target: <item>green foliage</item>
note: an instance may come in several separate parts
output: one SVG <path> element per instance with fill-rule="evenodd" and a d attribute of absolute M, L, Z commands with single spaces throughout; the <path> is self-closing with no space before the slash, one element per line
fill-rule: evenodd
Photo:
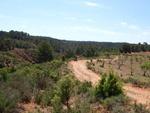
<path fill-rule="evenodd" d="M 97 58 L 97 62 L 102 62 L 102 60 L 98 59 Z"/>
<path fill-rule="evenodd" d="M 19 76 L 11 76 L 9 82 L 10 87 L 15 90 L 20 91 L 18 92 L 20 101 L 21 102 L 27 103 L 30 102 L 32 94 L 32 91 L 30 86 L 26 78 L 27 77 L 21 76 L 23 77 Z"/>
<path fill-rule="evenodd" d="M 54 79 L 56 81 L 58 78 L 57 74 L 55 72 L 51 72 L 51 74 L 50 74 L 52 79 Z"/>
<path fill-rule="evenodd" d="M 90 82 L 86 82 L 88 81 L 84 82 L 80 85 L 82 86 L 79 86 L 77 92 L 78 94 L 82 93 L 86 93 L 88 91 L 88 87 L 92 87 L 92 83 Z"/>
<path fill-rule="evenodd" d="M 96 52 L 95 48 L 91 45 L 90 45 L 86 48 L 85 55 L 87 57 L 91 57 L 95 56 L 95 52 Z"/>
<path fill-rule="evenodd" d="M 65 56 L 63 54 L 62 59 L 62 61 L 65 61 Z"/>
<path fill-rule="evenodd" d="M 35 84 L 36 88 L 41 89 L 45 89 L 49 82 L 50 78 L 50 76 L 49 71 L 45 70 L 42 70 L 37 69 L 33 70 L 30 74 L 31 75 L 28 75 L 29 80 L 33 87 Z"/>
<path fill-rule="evenodd" d="M 39 106 L 42 100 L 42 96 L 43 96 L 41 92 L 37 92 L 35 95 L 35 103 L 39 104 Z"/>
<path fill-rule="evenodd" d="M 39 61 L 39 63 L 53 60 L 53 58 L 52 51 L 53 51 L 51 46 L 50 43 L 46 42 L 47 41 L 42 41 L 38 46 L 36 55 L 37 54 L 37 56 L 36 57 L 38 63 Z"/>
<path fill-rule="evenodd" d="M 94 94 L 97 99 L 100 98 L 104 98 L 104 99 L 108 97 L 115 96 L 119 95 L 119 94 L 123 93 L 122 84 L 119 80 L 118 76 L 117 76 L 112 73 L 107 74 L 109 75 L 103 74 L 101 79 L 102 80 L 100 80 L 98 85 L 96 86 L 94 90 Z"/>
<path fill-rule="evenodd" d="M 71 77 L 73 76 L 67 75 L 62 79 L 60 79 L 59 84 L 59 88 L 61 100 L 65 105 L 66 102 L 68 109 L 69 107 L 69 103 L 68 102 L 70 98 L 72 93 L 73 93 L 73 89 L 75 85 L 75 80 Z"/>
<path fill-rule="evenodd" d="M 141 65 L 140 66 L 144 73 L 143 72 L 143 76 L 146 76 L 146 73 L 149 69 L 150 71 L 150 61 L 146 62 Z"/>
<path fill-rule="evenodd" d="M 79 99 L 75 100 L 75 108 L 70 110 L 69 112 L 74 113 L 92 113 L 93 111 L 91 104 L 88 100 L 82 101 L 80 100 L 82 100 L 80 97 Z"/>
<path fill-rule="evenodd" d="M 5 82 L 6 82 L 8 77 L 7 76 L 7 69 L 6 68 L 2 68 L 1 70 L 0 68 L 0 79 L 1 79 Z"/>
<path fill-rule="evenodd" d="M 73 48 L 69 45 L 68 44 L 65 50 L 65 57 L 68 58 L 74 57 L 74 52 Z"/>
<path fill-rule="evenodd" d="M 104 65 L 100 65 L 100 67 L 104 68 Z"/>
<path fill-rule="evenodd" d="M 125 53 L 131 53 L 130 45 L 128 44 L 127 44 L 122 47 L 122 51 L 120 52 Z"/>
<path fill-rule="evenodd" d="M 2 62 L 0 62 L 0 68 L 3 68 L 4 67 L 4 63 Z"/>
<path fill-rule="evenodd" d="M 117 106 L 121 106 L 126 107 L 124 106 L 128 105 L 129 101 L 130 103 L 130 98 L 124 95 L 121 94 L 117 96 L 114 96 L 107 98 L 103 101 L 103 104 L 104 108 L 108 108 L 106 109 L 113 111 L 117 111 L 121 109 L 117 109 L 117 110 L 115 109 L 119 107 Z M 122 110 L 126 110 L 124 109 L 120 110 L 123 112 Z"/>
<path fill-rule="evenodd" d="M 53 97 L 54 97 L 56 93 L 54 89 L 52 88 L 47 87 L 44 92 L 42 91 L 40 91 L 36 92 L 35 97 L 35 103 L 36 103 L 42 106 L 42 107 L 46 107 L 52 105 L 52 102 L 51 101 Z"/>
<path fill-rule="evenodd" d="M 92 67 L 96 65 L 92 62 L 87 62 L 87 65 L 88 69 L 93 70 L 91 71 L 95 71 L 94 67 Z"/>
<path fill-rule="evenodd" d="M 141 104 L 137 104 L 136 101 L 133 105 L 133 109 L 135 113 L 150 113 L 150 111 L 146 109 L 147 106 Z"/>
<path fill-rule="evenodd" d="M 65 67 L 64 74 L 66 75 L 70 73 L 70 69 L 66 68 Z"/>
<path fill-rule="evenodd" d="M 53 106 L 54 110 L 55 113 L 61 113 L 62 112 L 62 108 L 61 99 L 59 96 L 55 95 L 52 99 L 51 102 Z"/>
<path fill-rule="evenodd" d="M 11 91 L 12 90 L 5 90 L 5 91 L 1 89 L 0 90 L 0 113 L 6 113 L 13 112 L 15 107 L 16 107 L 18 102 L 18 98 L 16 93 Z"/>
<path fill-rule="evenodd" d="M 76 51 L 75 51 L 77 55 L 82 55 L 84 53 L 84 49 L 83 45 L 80 45 L 76 47 Z"/>

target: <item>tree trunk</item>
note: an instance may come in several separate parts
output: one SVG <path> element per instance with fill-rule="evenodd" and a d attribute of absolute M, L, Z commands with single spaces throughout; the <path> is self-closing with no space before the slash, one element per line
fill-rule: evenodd
<path fill-rule="evenodd" d="M 67 107 L 69 110 L 69 104 L 67 100 Z"/>

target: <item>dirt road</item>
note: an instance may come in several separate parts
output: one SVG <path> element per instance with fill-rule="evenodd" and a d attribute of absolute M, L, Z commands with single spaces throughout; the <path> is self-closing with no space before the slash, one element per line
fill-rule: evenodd
<path fill-rule="evenodd" d="M 76 62 L 74 61 L 69 62 L 69 67 L 72 71 L 78 80 L 82 81 L 80 82 L 87 81 L 91 81 L 93 85 L 97 85 L 96 84 L 99 80 L 101 77 L 101 76 L 93 72 L 87 68 L 86 63 L 89 60 L 80 60 Z M 127 94 L 132 100 L 136 100 L 137 103 L 148 104 L 150 104 L 150 89 L 144 89 L 136 87 L 131 86 L 133 85 L 128 84 L 124 84 L 125 93 L 127 93 Z"/>

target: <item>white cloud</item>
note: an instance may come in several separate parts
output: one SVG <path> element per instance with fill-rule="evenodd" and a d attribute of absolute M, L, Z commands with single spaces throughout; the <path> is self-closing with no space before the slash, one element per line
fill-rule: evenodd
<path fill-rule="evenodd" d="M 130 25 L 125 22 L 121 22 L 120 24 L 130 29 L 135 30 L 139 30 L 139 28 L 135 25 Z"/>
<path fill-rule="evenodd" d="M 138 30 L 138 27 L 134 25 L 130 25 L 130 26 L 127 27 L 134 30 Z"/>
<path fill-rule="evenodd" d="M 96 3 L 89 2 L 85 2 L 86 5 L 91 6 L 99 7 L 104 8 L 104 6 Z"/>
<path fill-rule="evenodd" d="M 126 22 L 122 22 L 119 24 L 126 25 L 128 24 Z"/>
<path fill-rule="evenodd" d="M 91 19 L 86 19 L 86 21 L 91 22 L 95 22 Z"/>

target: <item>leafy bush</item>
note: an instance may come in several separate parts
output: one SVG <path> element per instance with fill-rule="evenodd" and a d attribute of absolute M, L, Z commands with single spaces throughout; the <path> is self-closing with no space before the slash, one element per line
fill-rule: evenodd
<path fill-rule="evenodd" d="M 65 69 L 64 71 L 65 75 L 66 75 L 70 73 L 70 69 L 66 68 Z"/>
<path fill-rule="evenodd" d="M 87 65 L 88 69 L 93 70 L 91 71 L 95 71 L 94 67 L 91 67 L 96 65 L 92 62 L 87 62 Z"/>
<path fill-rule="evenodd" d="M 130 103 L 130 98 L 122 94 L 121 94 L 117 96 L 114 96 L 107 98 L 103 101 L 103 104 L 104 108 L 108 108 L 106 109 L 113 111 L 119 111 L 117 110 L 121 111 L 120 110 L 123 112 L 122 110 L 125 110 L 123 108 L 121 109 L 115 109 L 119 107 L 118 106 L 126 107 L 124 106 L 128 105 L 129 101 Z"/>
<path fill-rule="evenodd" d="M 62 109 L 61 98 L 59 96 L 55 95 L 52 99 L 51 102 L 53 106 L 54 110 L 54 112 L 59 113 L 63 112 L 62 111 Z"/>
<path fill-rule="evenodd" d="M 148 82 L 143 82 L 134 78 L 130 77 L 126 79 L 122 79 L 123 82 L 128 83 L 132 83 L 133 85 L 142 86 L 140 85 L 145 86 L 150 86 L 150 83 Z"/>
<path fill-rule="evenodd" d="M 0 68 L 3 68 L 4 67 L 4 63 L 2 62 L 0 62 Z"/>
<path fill-rule="evenodd" d="M 44 92 L 40 92 L 38 91 L 35 95 L 35 102 L 43 107 L 45 107 L 49 105 L 49 106 L 53 104 L 51 104 L 51 99 L 53 98 L 55 94 L 54 89 L 50 88 L 52 89 L 49 88 L 46 88 Z"/>
<path fill-rule="evenodd" d="M 103 75 L 103 72 L 99 71 L 97 71 L 97 74 Z"/>
<path fill-rule="evenodd" d="M 65 61 L 65 56 L 63 54 L 62 59 L 62 61 Z"/>
<path fill-rule="evenodd" d="M 75 80 L 71 77 L 73 76 L 67 75 L 62 79 L 61 78 L 59 82 L 58 86 L 59 84 L 58 88 L 60 92 L 61 101 L 65 104 L 66 104 L 69 109 L 69 103 L 68 103 L 72 93 L 73 93 L 73 89 L 75 85 Z"/>
<path fill-rule="evenodd" d="M 28 82 L 26 78 L 24 77 L 16 76 L 12 76 L 9 81 L 9 86 L 13 89 L 17 91 L 18 91 L 19 95 L 19 98 L 21 102 L 25 102 L 26 103 L 30 102 L 32 94 L 32 91 Z"/>
<path fill-rule="evenodd" d="M 104 68 L 104 65 L 100 65 L 100 67 Z"/>
<path fill-rule="evenodd" d="M 138 104 L 134 103 L 133 105 L 133 109 L 135 113 L 150 113 L 150 111 L 145 108 L 147 107 L 141 104 Z"/>
<path fill-rule="evenodd" d="M 108 75 L 105 74 L 107 73 L 103 74 L 101 80 L 100 80 L 98 85 L 96 86 L 94 90 L 94 94 L 97 99 L 100 98 L 104 98 L 104 99 L 108 97 L 115 96 L 119 95 L 119 94 L 123 93 L 123 88 L 122 88 L 123 86 L 121 82 L 119 80 L 118 76 L 114 75 L 113 73 L 109 73 Z"/>
<path fill-rule="evenodd" d="M 42 96 L 43 96 L 41 92 L 37 92 L 35 95 L 35 103 L 39 104 L 39 106 L 42 100 Z"/>
<path fill-rule="evenodd" d="M 6 68 L 2 68 L 1 70 L 0 68 L 0 79 L 2 79 L 5 83 L 7 81 L 8 77 L 7 73 L 8 75 L 7 70 Z"/>
<path fill-rule="evenodd" d="M 97 62 L 102 62 L 102 60 L 98 59 L 97 58 Z"/>
<path fill-rule="evenodd" d="M 52 79 L 54 79 L 56 81 L 58 77 L 56 73 L 55 72 L 51 72 L 51 74 L 50 74 Z"/>
<path fill-rule="evenodd" d="M 82 93 L 86 93 L 88 91 L 88 87 L 91 87 L 92 85 L 92 83 L 90 82 L 85 81 L 87 82 L 82 83 L 80 87 L 79 85 L 77 92 L 78 94 Z"/>
<path fill-rule="evenodd" d="M 5 91 L 1 89 L 0 92 L 0 113 L 6 113 L 13 112 L 15 107 L 17 106 L 18 101 L 18 97 L 16 93 L 11 91 L 12 90 L 5 90 Z"/>

